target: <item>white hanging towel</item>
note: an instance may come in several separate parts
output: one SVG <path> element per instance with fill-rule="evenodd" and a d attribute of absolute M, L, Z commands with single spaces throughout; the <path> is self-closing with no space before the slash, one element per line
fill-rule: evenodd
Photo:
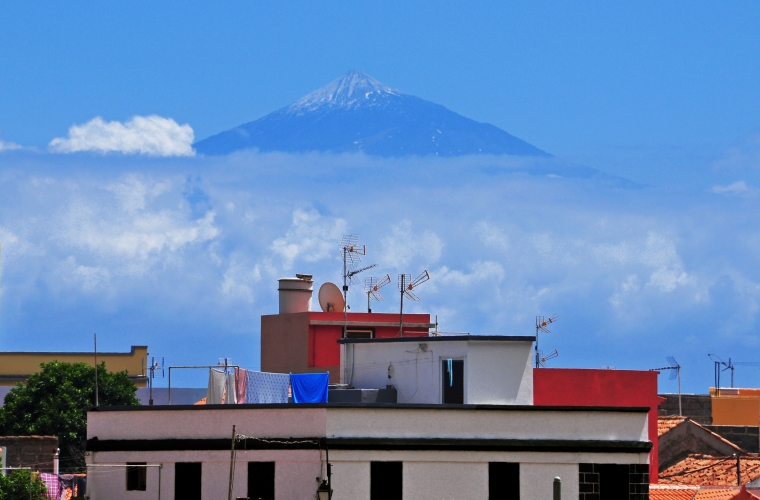
<path fill-rule="evenodd" d="M 234 371 L 226 375 L 226 394 L 224 404 L 237 404 L 236 393 L 236 389 L 235 376 Z"/>
<path fill-rule="evenodd" d="M 213 369 L 210 370 L 206 400 L 206 404 L 221 404 L 223 397 L 225 385 L 225 379 L 226 379 L 224 371 Z"/>

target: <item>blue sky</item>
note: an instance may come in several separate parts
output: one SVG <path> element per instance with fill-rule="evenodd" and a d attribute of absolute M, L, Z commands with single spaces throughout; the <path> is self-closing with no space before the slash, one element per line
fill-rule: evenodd
<path fill-rule="evenodd" d="M 256 367 L 258 317 L 276 310 L 275 281 L 282 273 L 312 272 L 320 279 L 337 279 L 338 267 L 329 245 L 344 232 L 361 232 L 385 272 L 412 272 L 427 267 L 434 276 L 417 308 L 438 315 L 449 329 L 488 333 L 526 333 L 536 314 L 558 313 L 561 319 L 548 347 L 560 348 L 560 366 L 647 368 L 661 365 L 668 354 L 684 363 L 684 389 L 703 393 L 713 377 L 707 351 L 755 362 L 760 294 L 758 199 L 760 153 L 757 32 L 760 8 L 751 2 L 654 2 L 631 5 L 555 3 L 347 3 L 118 3 L 6 2 L 0 9 L 0 142 L 0 241 L 2 245 L 0 340 L 3 349 L 87 349 L 94 330 L 106 349 L 121 350 L 142 342 L 174 364 L 206 363 L 224 355 Z M 390 86 L 440 104 L 473 119 L 492 123 L 558 157 L 546 163 L 490 158 L 381 160 L 355 156 L 242 154 L 224 158 L 76 153 L 48 146 L 54 138 L 71 139 L 69 128 L 102 117 L 105 123 L 155 115 L 174 120 L 153 123 L 175 139 L 189 130 L 199 140 L 284 106 L 354 67 Z M 739 384 L 760 385 L 760 371 L 736 371 Z M 567 169 L 568 161 L 597 169 L 605 175 L 583 176 Z"/>

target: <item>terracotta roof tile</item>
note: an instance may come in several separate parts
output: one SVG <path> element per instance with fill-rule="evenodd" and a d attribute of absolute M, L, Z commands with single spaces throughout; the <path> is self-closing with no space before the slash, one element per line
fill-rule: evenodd
<path fill-rule="evenodd" d="M 659 480 L 661 484 L 670 484 L 716 486 L 737 486 L 736 457 L 716 457 L 707 455 L 693 454 L 676 464 L 659 473 Z M 760 456 L 741 456 L 741 468 L 742 484 L 746 484 L 760 477 Z"/>
<path fill-rule="evenodd" d="M 662 436 L 662 435 L 683 422 L 688 418 L 683 416 L 659 416 L 658 419 L 658 436 Z"/>
<path fill-rule="evenodd" d="M 741 493 L 739 487 L 704 487 L 699 490 L 693 500 L 731 500 Z"/>
<path fill-rule="evenodd" d="M 700 487 L 694 486 L 667 485 L 650 485 L 650 500 L 692 500 Z"/>
<path fill-rule="evenodd" d="M 193 404 L 196 405 L 205 405 L 206 403 L 206 399 L 205 397 L 195 403 Z"/>

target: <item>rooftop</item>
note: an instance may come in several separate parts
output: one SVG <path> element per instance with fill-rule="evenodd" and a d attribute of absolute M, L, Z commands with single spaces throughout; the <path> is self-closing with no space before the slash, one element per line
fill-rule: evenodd
<path fill-rule="evenodd" d="M 734 456 L 720 457 L 697 454 L 692 454 L 680 462 L 662 471 L 659 476 L 660 484 L 707 486 L 737 486 L 737 460 Z M 747 455 L 740 457 L 742 484 L 746 484 L 760 477 L 760 457 Z"/>
<path fill-rule="evenodd" d="M 478 341 L 519 342 L 535 342 L 536 336 L 512 336 L 490 335 L 453 335 L 451 336 L 436 336 L 422 337 L 418 336 L 400 337 L 364 339 L 353 339 L 347 338 L 339 339 L 338 343 L 343 344 L 366 343 L 375 343 L 414 342 L 419 343 L 453 341 L 465 342 Z"/>
<path fill-rule="evenodd" d="M 684 416 L 662 416 L 658 418 L 658 437 L 661 436 L 683 422 L 688 418 Z"/>

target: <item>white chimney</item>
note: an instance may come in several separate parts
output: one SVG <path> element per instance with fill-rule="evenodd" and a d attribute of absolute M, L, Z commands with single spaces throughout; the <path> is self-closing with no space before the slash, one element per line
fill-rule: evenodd
<path fill-rule="evenodd" d="M 296 274 L 296 278 L 282 278 L 278 280 L 279 284 L 279 314 L 287 314 L 305 312 L 310 311 L 311 307 L 313 288 L 313 284 L 312 275 Z"/>

